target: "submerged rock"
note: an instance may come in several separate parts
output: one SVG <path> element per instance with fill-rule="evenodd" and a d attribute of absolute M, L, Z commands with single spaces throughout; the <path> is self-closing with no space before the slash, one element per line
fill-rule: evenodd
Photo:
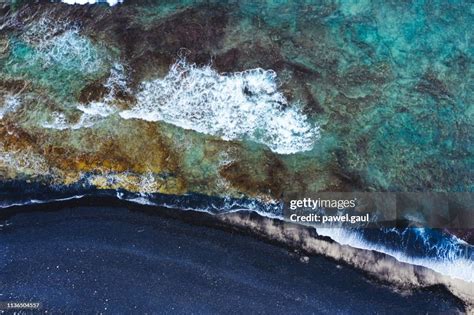
<path fill-rule="evenodd" d="M 469 149 L 472 139 L 472 94 L 464 82 L 472 74 L 471 53 L 464 44 L 471 12 L 462 4 L 453 5 L 435 1 L 416 10 L 408 5 L 375 4 L 355 6 L 349 4 L 285 5 L 276 4 L 176 2 L 167 4 L 130 1 L 115 7 L 96 5 L 74 6 L 56 3 L 26 4 L 15 10 L 2 10 L 0 42 L 0 99 L 3 116 L 0 120 L 1 147 L 3 158 L 0 170 L 3 178 L 50 174 L 55 182 L 70 184 L 87 177 L 98 188 L 120 188 L 178 194 L 192 192 L 223 196 L 241 196 L 277 200 L 328 190 L 403 191 L 472 191 L 472 155 Z M 30 154 L 38 160 L 38 169 L 23 163 L 10 163 L 16 157 Z M 21 106 L 8 107 L 9 96 L 21 99 Z M 143 177 L 153 182 L 143 189 Z M 399 20 L 407 21 L 400 30 Z"/>

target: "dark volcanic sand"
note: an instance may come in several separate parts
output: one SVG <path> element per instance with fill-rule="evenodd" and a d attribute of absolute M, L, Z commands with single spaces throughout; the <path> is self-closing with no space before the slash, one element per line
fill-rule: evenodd
<path fill-rule="evenodd" d="M 124 208 L 101 207 L 74 207 L 52 212 L 28 212 L 12 216 L 0 231 L 0 301 L 27 301 L 42 302 L 44 309 L 56 312 L 78 311 L 83 312 L 127 313 L 134 312 L 187 313 L 259 313 L 276 314 L 301 313 L 356 314 L 391 313 L 395 314 L 432 313 L 453 313 L 463 309 L 458 300 L 441 289 L 417 291 L 411 295 L 403 296 L 386 287 L 369 281 L 362 273 L 322 257 L 311 257 L 307 263 L 301 261 L 299 256 L 289 253 L 287 249 L 266 243 L 246 236 L 208 227 L 192 225 L 178 220 L 132 212 Z"/>

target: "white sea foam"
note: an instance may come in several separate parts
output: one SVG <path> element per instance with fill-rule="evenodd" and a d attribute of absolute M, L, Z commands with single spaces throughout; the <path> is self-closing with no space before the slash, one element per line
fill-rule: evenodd
<path fill-rule="evenodd" d="M 47 65 L 52 64 L 61 64 L 61 66 L 71 70 L 76 69 L 88 73 L 96 72 L 102 65 L 102 61 L 97 50 L 93 46 L 89 39 L 80 36 L 78 29 L 73 28 L 56 37 L 50 41 L 43 43 L 41 50 L 43 53 L 41 57 Z"/>
<path fill-rule="evenodd" d="M 117 91 L 123 91 L 128 93 L 132 93 L 131 92 L 127 85 L 127 78 L 125 74 L 124 66 L 116 61 L 112 66 L 109 77 L 104 85 L 109 91 L 105 99 L 108 101 L 112 101 L 115 98 Z"/>
<path fill-rule="evenodd" d="M 106 3 L 110 5 L 111 6 L 121 3 L 123 3 L 123 0 L 108 0 L 104 1 L 96 0 L 62 0 L 63 3 L 71 4 L 72 5 L 77 4 L 82 5 L 87 4 Z"/>
<path fill-rule="evenodd" d="M 290 154 L 298 152 L 311 150 L 319 135 L 319 128 L 310 123 L 306 115 L 302 113 L 296 104 L 290 105 L 282 93 L 278 89 L 276 74 L 273 70 L 256 69 L 226 74 L 219 74 L 209 66 L 199 67 L 184 60 L 180 60 L 171 66 L 170 72 L 163 78 L 142 83 L 141 89 L 137 95 L 137 103 L 133 108 L 121 112 L 120 116 L 126 119 L 136 118 L 151 121 L 163 121 L 184 128 L 207 134 L 218 136 L 225 140 L 239 140 L 246 139 L 266 145 L 273 151 L 282 154 Z"/>
<path fill-rule="evenodd" d="M 226 197 L 215 204 L 213 202 L 209 202 L 204 205 L 193 204 L 192 206 L 174 202 L 169 203 L 155 200 L 152 193 L 142 192 L 131 194 L 125 194 L 118 191 L 116 195 L 119 199 L 144 205 L 151 205 L 163 207 L 171 209 L 178 209 L 181 211 L 192 211 L 203 212 L 215 215 L 222 215 L 232 213 L 237 213 L 243 211 L 248 211 L 250 209 L 264 217 L 275 219 L 281 218 L 278 214 L 281 210 L 281 204 L 276 202 L 274 203 L 264 203 L 255 199 L 249 200 L 230 198 Z"/>
<path fill-rule="evenodd" d="M 12 203 L 6 202 L 0 202 L 0 208 L 4 209 L 14 207 L 36 204 L 42 204 L 49 203 L 66 201 L 76 199 L 80 199 L 84 197 L 86 195 L 74 195 L 70 197 L 51 199 L 46 199 L 42 200 L 38 199 L 33 199 L 25 201 L 17 202 L 10 202 Z"/>
<path fill-rule="evenodd" d="M 6 170 L 11 172 L 16 173 L 20 172 L 24 174 L 45 175 L 51 175 L 52 170 L 45 160 L 43 156 L 29 150 L 24 151 L 20 150 L 9 150 L 5 148 L 4 143 L 0 140 L 0 172 Z"/>
<path fill-rule="evenodd" d="M 68 29 L 75 28 L 72 24 L 66 20 L 54 19 L 50 19 L 47 13 L 45 13 L 35 21 L 26 25 L 21 34 L 20 38 L 25 42 L 32 46 L 37 47 L 43 47 L 53 38 L 62 34 Z M 20 27 L 23 23 L 16 21 L 12 26 Z"/>
<path fill-rule="evenodd" d="M 93 126 L 95 122 L 93 119 L 93 116 L 86 115 L 82 115 L 78 121 L 74 123 L 69 122 L 67 118 L 64 113 L 58 112 L 53 112 L 50 120 L 42 123 L 41 125 L 43 128 L 50 129 L 63 130 L 70 129 L 74 130 L 82 128 L 88 128 Z"/>
<path fill-rule="evenodd" d="M 89 74 L 98 71 L 104 64 L 99 51 L 90 40 L 90 39 L 81 35 L 79 27 L 67 21 L 55 20 L 51 20 L 48 16 L 43 16 L 35 23 L 26 28 L 21 37 L 24 41 L 36 49 L 36 54 L 27 62 L 33 65 L 39 63 L 46 67 L 54 65 L 59 65 L 65 69 L 78 71 Z"/>
<path fill-rule="evenodd" d="M 95 101 L 85 104 L 77 104 L 76 108 L 82 112 L 82 113 L 78 121 L 74 123 L 69 122 L 64 113 L 57 112 L 53 112 L 51 118 L 47 121 L 42 123 L 43 128 L 62 130 L 71 129 L 89 128 L 101 120 L 117 112 L 117 109 L 114 104 L 116 95 L 119 90 L 127 92 L 131 92 L 127 86 L 126 78 L 124 74 L 124 69 L 121 64 L 115 63 L 111 69 L 109 77 L 103 86 L 107 89 L 107 93 L 101 101 Z"/>
<path fill-rule="evenodd" d="M 420 266 L 431 269 L 444 276 L 468 282 L 474 288 L 474 261 L 468 257 L 459 256 L 454 254 L 454 251 L 450 253 L 444 253 L 440 259 L 424 257 L 413 257 L 409 256 L 401 249 L 397 250 L 388 248 L 382 244 L 370 242 L 364 239 L 362 235 L 355 230 L 333 227 L 325 228 L 317 227 L 316 230 L 319 235 L 329 237 L 341 246 L 350 246 L 351 248 L 378 252 L 394 258 L 399 262 L 408 264 L 414 266 Z M 158 205 L 171 208 L 179 208 L 182 210 L 189 210 L 200 211 L 215 214 L 225 214 L 236 213 L 236 219 L 241 211 L 248 212 L 255 212 L 264 217 L 271 219 L 284 220 L 281 214 L 281 209 L 277 203 L 273 205 L 269 204 L 267 209 L 262 209 L 261 204 L 257 204 L 257 200 L 249 200 L 243 201 L 226 198 L 224 203 L 216 207 L 211 203 L 205 208 L 183 208 L 182 206 L 163 204 Z M 157 205 L 145 195 L 140 196 L 127 199 L 127 200 L 143 204 Z M 467 245 L 462 240 L 458 240 L 460 244 Z M 329 253 L 325 253 L 334 258 L 339 258 Z M 282 231 L 283 235 L 287 232 Z M 420 229 L 421 232 L 426 229 Z"/>
<path fill-rule="evenodd" d="M 225 221 L 236 226 L 244 227 L 256 233 L 294 246 L 298 246 L 311 253 L 324 255 L 343 262 L 365 271 L 380 279 L 388 281 L 403 290 L 415 287 L 427 287 L 441 284 L 445 286 L 455 295 L 465 302 L 469 315 L 474 309 L 474 285 L 472 281 L 472 262 L 445 262 L 447 267 L 436 270 L 429 263 L 433 261 L 428 258 L 410 262 L 405 262 L 402 253 L 397 257 L 386 253 L 382 250 L 367 248 L 366 243 L 355 241 L 354 236 L 343 232 L 347 230 L 339 229 L 327 229 L 328 233 L 319 235 L 329 235 L 336 242 L 331 242 L 315 237 L 309 233 L 309 229 L 301 228 L 297 226 L 288 226 L 273 220 L 266 219 L 256 220 L 246 213 L 234 213 L 220 217 Z M 452 271 L 457 268 L 464 272 L 460 277 L 454 276 Z M 339 231 L 343 233 L 338 236 Z M 318 234 L 323 231 L 318 230 Z"/>
<path fill-rule="evenodd" d="M 349 229 L 337 228 L 317 228 L 317 233 L 320 235 L 327 236 L 342 245 L 348 245 L 352 247 L 367 250 L 372 250 L 386 254 L 393 257 L 401 262 L 427 267 L 441 274 L 473 283 L 474 283 L 474 261 L 473 261 L 466 257 L 446 257 L 439 259 L 435 259 L 419 257 L 411 257 L 407 255 L 402 251 L 393 250 L 381 244 L 369 242 L 363 239 L 363 237 L 355 231 Z"/>
<path fill-rule="evenodd" d="M 117 111 L 117 108 L 113 104 L 116 99 L 117 92 L 120 91 L 131 93 L 131 90 L 127 86 L 127 79 L 124 73 L 124 66 L 118 63 L 114 63 L 110 71 L 110 75 L 104 85 L 108 92 L 102 100 L 98 101 L 94 101 L 87 104 L 80 104 L 75 107 L 80 110 L 85 114 L 91 116 L 99 116 L 104 118 L 109 116 Z"/>
<path fill-rule="evenodd" d="M 327 236 L 336 242 L 341 246 L 350 246 L 351 248 L 378 252 L 394 258 L 399 262 L 408 264 L 414 266 L 421 266 L 432 270 L 444 276 L 468 282 L 474 288 L 474 261 L 468 257 L 461 256 L 451 248 L 447 248 L 438 258 L 422 257 L 413 257 L 408 255 L 401 249 L 391 249 L 383 244 L 370 242 L 364 239 L 362 235 L 355 230 L 344 228 L 331 227 L 327 228 L 315 227 L 317 233 L 322 236 Z M 278 204 L 268 204 L 266 209 L 262 209 L 260 202 L 258 205 L 256 200 L 247 200 L 245 201 L 226 198 L 223 204 L 219 204 L 216 208 L 212 203 L 204 208 L 184 208 L 181 206 L 155 203 L 144 194 L 139 197 L 135 196 L 126 200 L 143 204 L 156 205 L 187 210 L 201 211 L 213 214 L 227 214 L 234 213 L 238 216 L 240 211 L 249 212 L 255 212 L 264 217 L 271 219 L 284 220 L 281 214 L 281 209 Z M 456 240 L 462 245 L 468 245 L 461 240 Z M 426 229 L 420 229 L 421 234 Z M 325 253 L 334 258 L 330 253 Z"/>
<path fill-rule="evenodd" d="M 0 119 L 4 119 L 2 118 L 7 114 L 11 112 L 13 112 L 21 106 L 21 102 L 19 96 L 17 95 L 13 95 L 9 94 L 5 96 L 4 101 L 2 106 L 0 106 Z"/>
<path fill-rule="evenodd" d="M 278 89 L 276 73 L 271 70 L 255 69 L 227 74 L 219 74 L 209 66 L 199 67 L 182 59 L 172 65 L 169 74 L 161 79 L 144 82 L 136 96 L 137 102 L 131 109 L 118 112 L 123 119 L 141 119 L 149 121 L 163 121 L 187 129 L 220 137 L 225 140 L 249 140 L 266 145 L 275 153 L 288 154 L 311 150 L 319 136 L 319 128 L 310 122 L 299 108 L 298 104 L 290 104 Z M 43 128 L 51 128 L 60 130 L 86 128 L 93 126 L 99 120 L 119 111 L 114 104 L 118 90 L 130 93 L 123 66 L 117 63 L 112 68 L 109 78 L 104 85 L 109 91 L 102 100 L 76 105 L 76 108 L 83 112 L 78 122 L 70 123 L 63 113 L 55 112 L 49 121 L 42 124 Z"/>
<path fill-rule="evenodd" d="M 112 107 L 108 106 L 106 103 L 102 102 L 92 102 L 86 105 L 82 104 L 77 105 L 77 109 L 81 110 L 85 115 L 94 116 L 107 117 L 114 113 L 117 110 Z"/>

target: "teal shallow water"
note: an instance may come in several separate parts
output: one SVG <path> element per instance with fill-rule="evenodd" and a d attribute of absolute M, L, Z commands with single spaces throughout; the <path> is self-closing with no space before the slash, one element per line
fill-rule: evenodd
<path fill-rule="evenodd" d="M 320 178 L 311 178 L 316 190 L 334 186 L 334 176 L 341 177 L 338 185 L 349 179 L 349 188 L 361 190 L 420 191 L 473 191 L 473 137 L 473 55 L 471 23 L 474 19 L 472 3 L 460 1 L 447 3 L 443 1 L 386 2 L 344 1 L 339 3 L 281 2 L 268 2 L 256 4 L 252 2 L 224 3 L 176 2 L 165 4 L 132 2 L 120 6 L 97 8 L 96 19 L 101 20 L 109 11 L 129 15 L 124 22 L 146 31 L 182 12 L 202 12 L 213 17 L 204 26 L 206 32 L 214 32 L 213 38 L 194 34 L 182 35 L 178 29 L 168 34 L 168 43 L 157 45 L 148 33 L 139 35 L 159 51 L 153 52 L 139 44 L 133 49 L 130 37 L 122 37 L 120 22 L 107 20 L 111 27 L 97 25 L 88 18 L 81 18 L 78 8 L 56 12 L 64 22 L 56 23 L 44 17 L 8 32 L 9 54 L 1 60 L 4 79 L 27 80 L 37 93 L 43 94 L 33 106 L 38 110 L 33 117 L 19 117 L 18 122 L 30 129 L 36 120 L 50 120 L 54 111 L 64 112 L 67 118 L 74 120 L 80 114 L 74 106 L 86 86 L 106 79 L 114 62 L 123 62 L 132 82 L 162 75 L 180 48 L 187 48 L 192 53 L 187 59 L 201 63 L 213 62 L 218 71 L 239 71 L 256 67 L 276 70 L 282 90 L 292 106 L 301 107 L 313 123 L 321 127 L 321 136 L 312 151 L 282 158 L 289 168 L 319 170 Z M 192 15 L 189 23 L 199 23 L 200 13 Z M 208 137 L 197 134 L 197 143 L 207 141 Z M 142 66 L 151 62 L 148 70 Z"/>
<path fill-rule="evenodd" d="M 131 190 L 131 199 L 151 203 L 156 192 L 159 205 L 176 195 L 193 196 L 190 192 L 213 197 L 225 204 L 241 197 L 253 212 L 256 199 L 261 203 L 305 197 L 320 191 L 434 191 L 473 192 L 473 92 L 473 35 L 474 7 L 469 1 L 342 1 L 338 2 L 290 1 L 243 2 L 195 1 L 156 2 L 152 1 L 129 1 L 119 6 L 70 6 L 58 3 L 28 4 L 13 11 L 3 10 L 0 19 L 0 180 L 21 179 L 25 186 L 14 186 L 1 203 L 16 195 L 27 196 L 22 189 L 39 182 L 49 189 L 41 199 L 48 200 L 58 191 L 68 197 L 71 187 L 86 189 L 102 188 L 123 198 Z M 471 275 L 472 248 L 459 239 L 438 231 L 417 228 L 408 234 L 404 229 L 358 233 L 332 233 L 332 238 L 348 245 L 387 253 L 406 262 L 421 261 L 420 265 L 450 268 L 457 257 L 463 258 L 459 273 Z"/>

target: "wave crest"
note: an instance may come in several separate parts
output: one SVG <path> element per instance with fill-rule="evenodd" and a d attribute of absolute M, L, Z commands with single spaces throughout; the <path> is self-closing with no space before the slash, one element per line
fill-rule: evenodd
<path fill-rule="evenodd" d="M 274 152 L 282 154 L 290 154 L 298 152 L 312 150 L 315 141 L 319 138 L 319 128 L 310 123 L 306 115 L 302 113 L 296 104 L 290 105 L 283 94 L 278 90 L 276 74 L 273 70 L 253 69 L 235 73 L 219 74 L 210 66 L 199 67 L 182 59 L 173 64 L 168 74 L 163 78 L 142 83 L 141 89 L 137 95 L 137 103 L 132 109 L 121 112 L 120 117 L 127 119 L 135 118 L 151 121 L 163 121 L 185 129 L 189 129 L 202 133 L 217 136 L 227 141 L 245 139 L 266 145 Z"/>

